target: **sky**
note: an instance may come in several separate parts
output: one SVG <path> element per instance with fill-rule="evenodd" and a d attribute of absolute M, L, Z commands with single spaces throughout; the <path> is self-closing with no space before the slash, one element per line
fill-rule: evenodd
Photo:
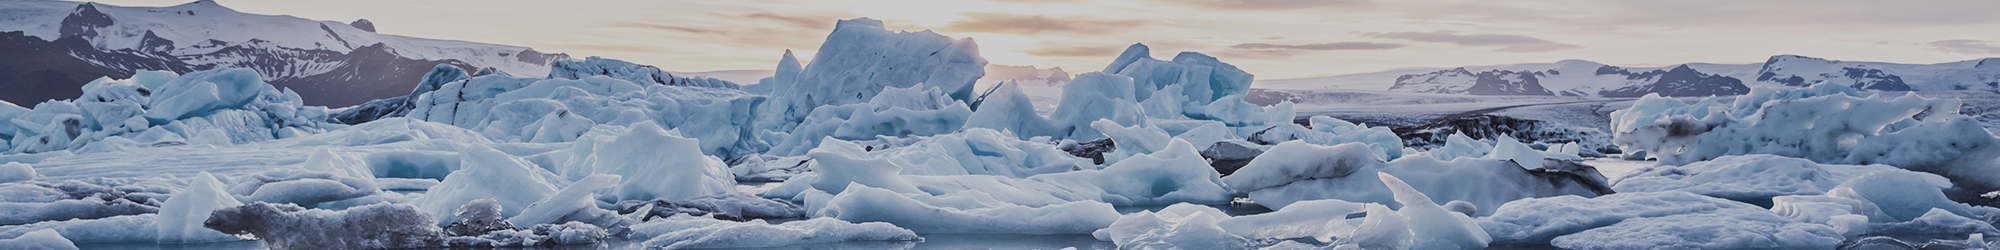
<path fill-rule="evenodd" d="M 1527 1 L 1461 0 L 905 0 L 862 1 L 786 0 L 757 1 L 469 0 L 219 0 L 220 4 L 247 13 L 288 15 L 317 20 L 371 19 L 379 33 L 534 47 L 538 51 L 620 59 L 682 72 L 753 69 L 769 71 L 788 48 L 807 61 L 838 20 L 864 17 L 881 20 L 892 30 L 931 31 L 954 38 L 970 38 L 978 43 L 983 57 L 993 64 L 1061 67 L 1073 74 L 1100 70 L 1124 48 L 1136 42 L 1150 46 L 1155 58 L 1168 59 L 1179 51 L 1195 51 L 1218 57 L 1266 80 L 1371 72 L 1414 67 L 1439 67 L 1552 62 L 1574 58 L 1621 66 L 1662 66 L 1683 63 L 1760 63 L 1772 55 L 1791 54 L 1838 60 L 1930 64 L 2000 56 L 2000 1 L 1977 0 L 1904 1 L 1798 0 L 1745 1 L 1733 0 L 1619 1 L 1579 0 Z M 170 6 L 189 0 L 94 0 L 101 3 L 126 6 Z"/>

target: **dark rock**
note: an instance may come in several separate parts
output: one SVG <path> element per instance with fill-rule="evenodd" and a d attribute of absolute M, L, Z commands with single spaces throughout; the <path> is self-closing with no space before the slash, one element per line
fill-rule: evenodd
<path fill-rule="evenodd" d="M 1529 173 L 1548 182 L 1555 188 L 1559 190 L 1575 188 L 1579 188 L 1593 192 L 1599 196 L 1616 193 L 1610 186 L 1610 181 L 1592 166 L 1578 163 L 1565 159 L 1545 158 L 1539 169 L 1528 169 Z"/>

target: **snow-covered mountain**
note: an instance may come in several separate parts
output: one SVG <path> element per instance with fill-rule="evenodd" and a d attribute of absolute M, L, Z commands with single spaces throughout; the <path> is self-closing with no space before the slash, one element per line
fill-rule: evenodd
<path fill-rule="evenodd" d="M 348 22 L 306 20 L 298 17 L 249 14 L 236 11 L 207 0 L 166 7 L 131 7 L 59 1 L 0 1 L 0 87 L 18 91 L 0 92 L 0 100 L 29 105 L 47 100 L 79 97 L 78 86 L 98 77 L 129 78 L 137 70 L 164 70 L 182 73 L 214 68 L 235 67 L 254 69 L 271 84 L 300 92 L 311 105 L 348 106 L 379 98 L 406 94 L 433 65 L 444 63 L 471 70 L 489 68 L 511 75 L 538 76 L 548 73 L 550 62 L 569 58 L 565 54 L 546 54 L 524 47 L 419 38 L 374 33 L 374 23 L 364 20 Z"/>
<path fill-rule="evenodd" d="M 1395 92 L 1488 95 L 1538 95 L 1636 97 L 1651 93 L 1673 96 L 1733 95 L 1746 93 L 1751 86 L 1807 86 L 1822 82 L 1830 82 L 1859 89 L 1882 91 L 2000 89 L 2000 58 L 1993 58 L 1934 64 L 1907 64 L 1839 61 L 1793 55 L 1777 55 L 1762 64 L 1726 64 L 1692 63 L 1661 67 L 1622 67 L 1581 60 L 1566 60 L 1554 63 L 1544 63 L 1474 66 L 1455 68 L 1411 68 L 1368 73 L 1258 81 L 1259 88 L 1307 90 L 1314 89 L 1344 89 L 1385 90 Z"/>
<path fill-rule="evenodd" d="M 1747 92 L 1749 88 L 1739 78 L 1756 73 L 1754 64 L 1687 64 L 1655 68 L 1638 67 L 1632 68 L 1613 66 L 1582 60 L 1566 60 L 1555 63 L 1523 64 L 1465 67 L 1399 75 L 1387 82 L 1394 84 L 1382 89 L 1395 92 L 1485 95 L 1537 95 L 1635 97 L 1650 93 L 1659 93 L 1670 96 L 1690 96 L 1735 95 Z M 1379 81 L 1388 74 L 1368 73 L 1315 78 L 1272 81 L 1266 88 L 1310 88 L 1312 83 L 1342 84 L 1361 88 L 1372 87 L 1369 81 Z M 1416 69 L 1405 69 L 1385 72 L 1408 72 Z"/>
<path fill-rule="evenodd" d="M 1816 83 L 1827 82 L 1868 90 L 1954 90 L 1977 89 L 2000 89 L 2000 58 L 1992 58 L 1925 65 L 1870 62 L 1858 62 L 1840 61 L 1793 55 L 1772 56 L 1764 65 L 1755 79 L 1759 82 L 1777 83 L 1787 86 L 1808 86 Z"/>
<path fill-rule="evenodd" d="M 1419 74 L 1411 74 L 1398 77 L 1396 84 L 1388 90 L 1395 92 L 1462 94 L 1482 95 L 1554 95 L 1538 83 L 1538 77 L 1546 73 L 1538 71 L 1520 71 L 1496 70 L 1474 73 L 1462 68 Z"/>

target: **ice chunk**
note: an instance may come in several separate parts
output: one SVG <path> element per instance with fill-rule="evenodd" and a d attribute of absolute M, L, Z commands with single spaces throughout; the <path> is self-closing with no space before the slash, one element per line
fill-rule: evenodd
<path fill-rule="evenodd" d="M 1524 198 L 1574 195 L 1595 196 L 1611 192 L 1603 182 L 1604 178 L 1591 167 L 1560 162 L 1552 167 L 1531 171 L 1506 160 L 1462 158 L 1447 162 L 1428 157 L 1404 157 L 1392 162 L 1381 162 L 1366 144 L 1352 143 L 1330 146 L 1319 146 L 1304 142 L 1285 142 L 1271 148 L 1265 155 L 1285 155 L 1294 157 L 1259 157 L 1232 175 L 1222 178 L 1229 188 L 1249 192 L 1251 199 L 1266 207 L 1281 208 L 1296 201 L 1326 199 L 1393 204 L 1393 195 L 1378 178 L 1367 178 L 1371 173 L 1383 172 L 1397 176 L 1437 202 L 1465 201 L 1475 206 L 1480 215 L 1487 215 L 1503 203 Z"/>
<path fill-rule="evenodd" d="M 71 241 L 65 238 L 52 229 L 43 229 L 24 234 L 19 237 L 8 239 L 0 239 L 0 248 L 24 250 L 46 250 L 79 249 Z"/>
<path fill-rule="evenodd" d="M 639 220 L 648 220 L 655 217 L 664 218 L 679 214 L 686 214 L 696 216 L 705 216 L 719 219 L 737 221 L 747 221 L 759 219 L 779 220 L 790 219 L 801 219 L 807 217 L 802 208 L 789 202 L 740 194 L 698 197 L 691 199 L 671 201 L 662 199 L 647 201 L 620 201 L 621 213 L 636 214 Z"/>
<path fill-rule="evenodd" d="M 1976 234 L 2000 234 L 1991 223 L 1958 215 L 1944 209 L 1932 208 L 1920 216 L 1908 221 L 1892 223 L 1873 224 L 1869 226 L 1871 234 L 1903 235 L 1920 234 L 1946 234 L 1953 235 Z"/>
<path fill-rule="evenodd" d="M 985 128 L 1002 131 L 1011 131 L 1019 138 L 1024 139 L 1036 136 L 1054 136 L 1063 135 L 1048 119 L 1039 115 L 1036 110 L 1028 95 L 1022 92 L 1018 82 L 1008 81 L 999 83 L 994 92 L 982 98 L 972 115 L 968 117 L 965 123 L 965 129 L 978 128 Z"/>
<path fill-rule="evenodd" d="M 717 79 L 702 77 L 687 77 L 677 76 L 653 66 L 636 64 L 619 60 L 602 58 L 593 56 L 582 60 L 562 60 L 549 63 L 550 72 L 547 78 L 578 79 L 601 75 L 637 83 L 645 83 L 665 85 L 735 89 L 740 87 L 735 83 Z"/>
<path fill-rule="evenodd" d="M 248 69 L 226 69 L 194 72 L 180 76 L 156 89 L 145 116 L 156 121 L 169 121 L 192 117 L 206 116 L 216 109 L 247 104 L 259 95 L 268 92 L 279 92 L 274 88 L 263 82 L 256 71 Z"/>
<path fill-rule="evenodd" d="M 972 128 L 961 132 L 927 137 L 906 146 L 900 146 L 883 149 L 878 148 L 870 155 L 888 158 L 902 169 L 900 173 L 906 175 L 942 175 L 963 174 L 994 175 L 1021 178 L 1039 174 L 1065 172 L 1085 168 L 1088 164 L 1079 163 L 1081 160 L 1047 143 L 1020 140 L 1003 132 L 984 128 Z"/>
<path fill-rule="evenodd" d="M 938 205 L 931 202 L 945 203 L 949 196 L 940 197 L 922 193 L 899 193 L 886 189 L 871 187 L 856 183 L 833 197 L 823 209 L 818 210 L 816 217 L 829 217 L 851 222 L 886 222 L 923 233 L 960 234 L 1084 234 L 1108 226 L 1120 217 L 1110 204 L 1096 201 L 1082 201 L 1038 207 L 1032 207 L 996 202 L 961 203 Z"/>
<path fill-rule="evenodd" d="M 1390 174 L 1377 172 L 1379 178 L 1395 196 L 1395 200 L 1404 206 L 1396 212 L 1408 217 L 1410 229 L 1414 236 L 1412 247 L 1422 249 L 1484 249 L 1492 238 L 1467 215 L 1446 210 L 1435 203 L 1428 197 Z"/>
<path fill-rule="evenodd" d="M 1497 141 L 1492 150 L 1485 157 L 1493 159 L 1511 160 L 1525 168 L 1532 169 L 1540 169 L 1543 161 L 1549 158 L 1562 159 L 1574 161 L 1582 161 L 1583 159 L 1573 154 L 1552 153 L 1534 149 L 1520 142 L 1509 136 L 1502 135 L 1497 138 Z"/>
<path fill-rule="evenodd" d="M 1168 93 L 1181 95 L 1196 105 L 1205 105 L 1223 96 L 1240 95 L 1248 92 L 1254 76 L 1229 64 L 1221 62 L 1213 57 L 1194 52 L 1182 52 L 1170 61 L 1163 61 L 1151 58 L 1149 47 L 1142 44 L 1131 45 L 1103 71 L 1135 78 L 1138 85 L 1149 91 L 1175 85 L 1185 88 L 1182 93 Z M 1140 95 L 1140 99 L 1149 99 L 1149 95 Z"/>
<path fill-rule="evenodd" d="M 868 153 L 859 145 L 841 140 L 829 138 L 820 142 L 819 146 L 806 155 L 812 158 L 818 176 L 809 182 L 813 188 L 830 193 L 838 193 L 849 188 L 850 183 L 882 188 L 897 192 L 910 193 L 922 192 L 896 175 L 903 169 L 886 159 L 869 157 Z"/>
<path fill-rule="evenodd" d="M 1339 245 L 1352 245 L 1364 249 L 1409 249 L 1415 240 L 1408 217 L 1392 210 L 1386 206 L 1375 203 L 1369 203 L 1365 205 L 1368 216 L 1364 218 L 1362 223 L 1350 234 L 1333 243 Z"/>
<path fill-rule="evenodd" d="M 1674 215 L 1627 219 L 1608 226 L 1591 229 L 1554 238 L 1549 244 L 1566 249 L 1625 249 L 1648 248 L 1689 249 L 1829 249 L 1841 244 L 1845 238 L 1832 228 L 1822 224 L 1796 223 L 1761 209 L 1722 209 L 1706 213 Z"/>
<path fill-rule="evenodd" d="M 703 248 L 751 248 L 774 247 L 803 244 L 860 241 L 919 241 L 923 239 L 914 232 L 888 223 L 874 222 L 852 223 L 831 218 L 819 218 L 774 224 L 769 224 L 763 221 L 736 222 L 686 216 L 676 216 L 634 226 L 634 238 L 651 237 L 642 244 L 648 247 L 674 249 Z"/>
<path fill-rule="evenodd" d="M 507 220 L 511 223 L 517 225 L 530 225 L 555 223 L 564 216 L 583 210 L 597 209 L 595 197 L 592 193 L 621 183 L 619 175 L 595 174 L 578 181 L 546 199 L 534 203 L 521 210 L 519 214 Z"/>
<path fill-rule="evenodd" d="M 1173 138 L 1163 130 L 1156 128 L 1135 125 L 1128 128 L 1110 120 L 1098 120 L 1090 123 L 1091 127 L 1102 133 L 1113 141 L 1117 147 L 1110 153 L 1103 155 L 1106 164 L 1111 164 L 1128 157 L 1132 157 L 1143 154 L 1150 154 L 1166 148 Z"/>
<path fill-rule="evenodd" d="M 1752 91 L 1752 96 L 1736 101 L 1736 108 L 1725 111 L 1711 99 L 1690 106 L 1668 98 L 1644 97 L 1633 108 L 1613 112 L 1614 141 L 1628 152 L 1644 151 L 1667 165 L 1678 165 L 1717 158 L 1724 155 L 1769 154 L 1803 158 L 1822 163 L 1864 164 L 1886 164 L 1908 169 L 1936 173 L 1952 179 L 1971 190 L 2000 190 L 2000 171 L 1995 171 L 1995 158 L 2000 158 L 2000 150 L 1992 147 L 1998 139 L 1983 129 L 1971 118 L 1954 113 L 1961 102 L 1957 100 L 1927 98 L 1915 95 L 1859 97 L 1859 93 L 1842 86 L 1816 86 L 1808 89 Z M 1924 113 L 1924 123 L 1912 125 L 1909 121 Z M 1828 107 L 1837 107 L 1844 112 L 1825 112 Z"/>
<path fill-rule="evenodd" d="M 1218 204 L 1230 202 L 1232 191 L 1224 187 L 1220 174 L 1215 171 L 1186 140 L 1173 139 L 1164 148 L 1150 154 L 1138 155 L 1115 163 L 1098 172 L 1092 181 L 1109 195 L 1120 196 L 1124 199 L 1111 199 L 1112 203 L 1123 205 L 1166 204 L 1184 202 Z"/>
<path fill-rule="evenodd" d="M 35 170 L 28 164 L 16 162 L 8 162 L 4 164 L 0 164 L 0 183 L 26 181 L 34 179 L 36 176 Z"/>
<path fill-rule="evenodd" d="M 496 200 L 488 198 L 473 200 L 460 207 L 454 215 L 459 219 L 442 229 L 449 235 L 458 236 L 476 236 L 483 235 L 493 231 L 513 229 L 513 224 L 501 217 L 502 208 Z"/>
<path fill-rule="evenodd" d="M 1106 228 L 1095 231 L 1093 235 L 1100 240 L 1113 242 L 1122 249 L 1247 249 L 1251 244 L 1250 240 L 1228 232 L 1218 224 L 1218 220 L 1230 218 L 1215 208 L 1192 204 L 1181 203 L 1165 208 L 1158 212 L 1144 211 L 1123 216 Z"/>
<path fill-rule="evenodd" d="M 1317 116 L 1309 118 L 1313 123 L 1314 127 L 1310 129 L 1286 121 L 1273 121 L 1268 126 L 1252 127 L 1259 129 L 1248 133 L 1247 139 L 1252 142 L 1275 144 L 1289 141 L 1298 140 L 1313 144 L 1328 146 L 1356 142 L 1368 144 L 1377 158 L 1388 160 L 1398 159 L 1402 156 L 1403 141 L 1392 131 L 1386 127 L 1368 127 L 1325 116 Z M 1287 105 L 1281 104 L 1272 108 Z"/>
<path fill-rule="evenodd" d="M 522 247 L 563 245 L 597 244 L 610 235 L 607 231 L 591 224 L 573 221 L 563 224 L 538 224 L 525 228 L 515 228 L 495 230 L 482 235 L 472 236 L 462 236 L 446 238 L 443 244 L 456 247 Z"/>
<path fill-rule="evenodd" d="M 1439 148 L 1428 151 L 1428 155 L 1434 158 L 1444 161 L 1449 161 L 1456 158 L 1465 157 L 1479 158 L 1495 150 L 1491 144 L 1472 139 L 1459 132 L 1455 132 L 1447 137 L 1446 144 Z"/>
<path fill-rule="evenodd" d="M 971 100 L 974 82 L 984 75 L 985 60 L 979 56 L 976 43 L 969 39 L 953 39 L 930 32 L 891 32 L 880 21 L 863 18 L 839 21 L 811 61 L 798 74 L 792 83 L 778 83 L 785 88 L 771 90 L 772 103 L 759 112 L 766 116 L 759 125 L 769 130 L 790 131 L 788 124 L 795 124 L 820 107 L 859 103 L 869 100 L 889 87 L 943 90 L 953 100 Z"/>
<path fill-rule="evenodd" d="M 370 179 L 337 176 L 333 173 L 292 170 L 275 170 L 249 176 L 230 189 L 231 193 L 239 195 L 247 195 L 249 201 L 261 201 L 275 203 L 289 203 L 308 207 L 312 207 L 319 203 L 349 199 L 376 194 L 379 190 Z"/>
<path fill-rule="evenodd" d="M 515 208 L 511 210 L 503 210 L 502 216 L 510 217 L 520 214 L 522 208 L 527 208 L 530 203 L 546 199 L 557 193 L 555 186 L 545 179 L 555 178 L 552 174 L 518 158 L 482 145 L 474 144 L 466 147 L 461 154 L 461 169 L 446 176 L 442 182 L 428 190 L 425 195 L 410 203 L 429 214 L 436 215 L 444 222 L 457 221 L 452 211 L 473 200 L 490 198 L 497 200 L 503 208 Z"/>
<path fill-rule="evenodd" d="M 1104 134 L 1090 125 L 1099 120 L 1109 120 L 1117 124 L 1130 124 L 1143 126 L 1145 119 L 1144 110 L 1138 106 L 1138 99 L 1132 95 L 1134 91 L 1132 78 L 1123 76 L 1094 72 L 1080 75 L 1063 87 L 1063 95 L 1060 102 L 1049 117 L 1057 133 L 1055 137 L 1082 141 L 1105 137 Z"/>
<path fill-rule="evenodd" d="M 789 133 L 789 138 L 774 147 L 772 154 L 794 155 L 819 144 L 820 138 L 829 137 L 848 140 L 866 140 L 884 136 L 894 137 L 935 135 L 954 132 L 962 129 L 972 112 L 963 102 L 953 99 L 944 92 L 934 88 L 926 90 L 893 87 L 884 90 L 865 103 L 818 107 L 800 124 Z"/>
<path fill-rule="evenodd" d="M 122 192 L 112 191 L 111 192 L 72 194 L 75 198 L 43 203 L 22 203 L 0 202 L 0 225 L 17 225 L 43 221 L 77 219 L 92 219 L 126 215 L 157 213 L 159 203 L 142 197 L 124 198 Z"/>
<path fill-rule="evenodd" d="M 1746 211 L 1751 210 L 1764 211 L 1764 209 L 1750 204 L 1678 191 L 1666 192 L 1620 193 L 1590 198 L 1575 196 L 1564 196 L 1523 199 L 1502 204 L 1491 216 L 1476 218 L 1477 223 L 1491 235 L 1495 244 L 1537 244 L 1546 243 L 1558 236 L 1567 235 L 1595 228 L 1607 226 L 1634 218 L 1657 217 L 1684 214 L 1705 214 L 1719 210 Z M 1765 210 L 1772 217 L 1778 217 Z"/>
<path fill-rule="evenodd" d="M 1864 166 L 1848 165 L 1819 164 L 1803 159 L 1770 155 L 1757 154 L 1737 156 L 1724 156 L 1711 160 L 1679 166 L 1664 165 L 1641 169 L 1633 172 L 1613 185 L 1613 189 L 1622 192 L 1648 192 L 1676 190 L 1736 200 L 1755 201 L 1783 195 L 1807 195 L 1822 194 L 1851 179 L 1879 171 L 1910 172 L 1895 167 L 1883 165 L 1868 165 Z"/>
<path fill-rule="evenodd" d="M 1302 238 L 1312 238 L 1320 242 L 1333 242 L 1335 237 L 1346 237 L 1355 230 L 1355 226 L 1348 223 L 1347 218 L 1351 215 L 1363 212 L 1366 208 L 1363 204 L 1329 199 L 1298 202 L 1279 210 L 1267 213 L 1226 218 L 1218 221 L 1218 225 L 1228 232 L 1245 238 L 1261 240 Z"/>
<path fill-rule="evenodd" d="M 1842 191 L 1853 191 L 1851 195 L 1835 195 L 1839 197 L 1855 199 L 1873 203 L 1879 207 L 1881 211 L 1899 221 L 1908 221 L 1918 217 L 1934 208 L 1943 209 L 1958 215 L 1975 216 L 1968 205 L 1951 200 L 1943 195 L 1941 188 L 1949 187 L 1948 183 L 1936 179 L 1935 175 L 1904 171 L 1879 171 L 1851 179 L 1836 188 Z"/>
<path fill-rule="evenodd" d="M 309 210 L 294 205 L 254 202 L 246 205 L 215 210 L 203 226 L 233 235 L 253 235 L 262 240 L 272 249 L 373 249 L 435 247 L 442 246 L 443 234 L 435 225 L 436 221 L 428 214 L 414 206 L 406 204 L 381 204 L 357 207 L 341 211 Z"/>
<path fill-rule="evenodd" d="M 596 159 L 594 173 L 616 174 L 624 178 L 611 192 L 623 200 L 648 200 L 657 198 L 675 200 L 734 192 L 735 181 L 725 164 L 713 156 L 702 155 L 697 140 L 674 135 L 651 122 L 641 122 L 614 139 L 599 142 L 591 156 Z"/>
<path fill-rule="evenodd" d="M 202 172 L 190 180 L 187 188 L 167 199 L 156 217 L 154 225 L 158 232 L 158 244 L 177 244 L 231 241 L 242 240 L 234 236 L 222 233 L 201 226 L 210 216 L 213 210 L 244 205 L 222 189 L 222 184 L 207 172 Z"/>
<path fill-rule="evenodd" d="M 54 230 L 73 242 L 82 243 L 133 243 L 156 244 L 158 229 L 154 226 L 156 214 L 141 214 L 139 215 L 126 215 L 95 219 L 62 220 L 46 221 L 31 224 L 7 226 L 0 226 L 0 238 L 7 238 L 18 237 L 29 232 L 47 229 Z"/>

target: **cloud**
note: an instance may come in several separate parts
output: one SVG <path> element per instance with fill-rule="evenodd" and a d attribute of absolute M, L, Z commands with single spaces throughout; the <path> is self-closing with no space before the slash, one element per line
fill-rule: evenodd
<path fill-rule="evenodd" d="M 965 19 L 951 22 L 940 30 L 959 32 L 975 32 L 1031 35 L 1046 32 L 1087 33 L 1101 33 L 1118 31 L 1146 24 L 1144 20 L 1105 20 L 1073 17 L 1059 18 L 1043 14 L 1039 15 L 1031 15 L 1000 13 L 976 13 L 964 13 Z"/>
<path fill-rule="evenodd" d="M 788 15 L 772 13 L 752 13 L 741 16 L 746 18 L 771 20 L 781 22 L 796 28 L 809 29 L 830 29 L 838 18 L 834 17 L 811 16 Z"/>
<path fill-rule="evenodd" d="M 1230 48 L 1249 50 L 1379 50 L 1400 48 L 1408 45 L 1401 44 L 1362 42 L 1337 42 L 1333 43 L 1308 44 L 1300 45 L 1292 45 L 1261 43 L 1244 43 L 1230 46 Z"/>
<path fill-rule="evenodd" d="M 1996 46 L 1993 42 L 1989 41 L 1975 40 L 1943 40 L 1928 43 L 1932 48 L 1944 52 L 1962 54 L 2000 54 L 2000 46 Z"/>
<path fill-rule="evenodd" d="M 1116 56 L 1123 51 L 1124 46 L 1071 46 L 1049 45 L 1040 45 L 1022 52 L 1032 56 L 1055 57 L 1111 57 Z"/>
<path fill-rule="evenodd" d="M 1364 0 L 1181 0 L 1180 2 L 1191 4 L 1198 7 L 1221 8 L 1227 9 L 1250 10 L 1281 10 L 1331 6 L 1364 4 L 1368 2 Z"/>
<path fill-rule="evenodd" d="M 1561 43 L 1533 37 L 1517 35 L 1483 34 L 1459 35 L 1456 31 L 1442 30 L 1429 32 L 1398 32 L 1380 33 L 1376 32 L 1364 33 L 1364 35 L 1370 37 L 1396 39 L 1424 42 L 1449 43 L 1464 46 L 1496 46 L 1501 47 L 1492 51 L 1501 52 L 1543 52 L 1575 49 L 1582 48 L 1582 46 Z"/>
<path fill-rule="evenodd" d="M 718 34 L 723 33 L 722 31 L 706 29 L 683 27 L 650 23 L 632 22 L 620 22 L 611 24 L 608 26 L 615 27 L 664 30 L 682 32 L 696 34 Z"/>

